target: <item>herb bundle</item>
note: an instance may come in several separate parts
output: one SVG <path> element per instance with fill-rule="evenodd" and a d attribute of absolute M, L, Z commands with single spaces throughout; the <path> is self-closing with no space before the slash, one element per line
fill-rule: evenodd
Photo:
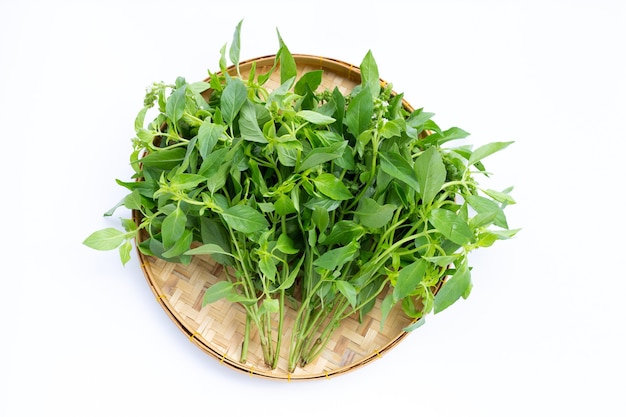
<path fill-rule="evenodd" d="M 381 83 L 373 53 L 368 52 L 360 65 L 361 83 L 347 94 L 320 88 L 323 71 L 309 71 L 298 77 L 295 60 L 279 34 L 279 48 L 270 72 L 256 74 L 255 65 L 245 79 L 239 70 L 241 21 L 227 53 L 234 70 L 227 68 L 226 45 L 222 48 L 218 74 L 209 72 L 208 82 L 189 83 L 180 76 L 174 84 L 155 83 L 147 92 L 143 108 L 136 117 L 131 164 L 135 172 L 132 181 L 117 181 L 130 193 L 107 214 L 122 206 L 139 214 L 136 220 L 122 219 L 123 230 L 108 228 L 92 233 L 83 243 L 97 250 L 119 250 L 124 265 L 129 259 L 134 240 L 140 252 L 172 262 L 189 263 L 194 255 L 208 254 L 226 267 L 228 278 L 209 287 L 204 296 L 204 305 L 223 298 L 242 305 L 248 315 L 241 359 L 245 363 L 251 326 L 257 328 L 267 367 L 276 368 L 284 334 L 290 334 L 288 358 L 289 372 L 312 361 L 324 349 L 333 332 L 347 316 L 368 314 L 383 291 L 387 291 L 381 306 L 383 321 L 393 306 L 399 303 L 414 323 L 407 331 L 421 326 L 427 313 L 442 311 L 472 290 L 468 252 L 511 237 L 517 232 L 509 229 L 503 208 L 514 202 L 509 189 L 501 191 L 481 188 L 474 177 L 488 174 L 482 160 L 512 143 L 496 142 L 473 149 L 469 146 L 443 147 L 448 142 L 469 136 L 460 128 L 441 129 L 432 119 L 433 113 L 411 109 L 389 84 Z M 298 313 L 289 333 L 284 327 L 285 308 L 292 308 Z M 280 71 L 280 87 L 270 90 L 265 85 L 274 71 Z M 156 117 L 146 125 L 146 114 L 156 111 Z"/>

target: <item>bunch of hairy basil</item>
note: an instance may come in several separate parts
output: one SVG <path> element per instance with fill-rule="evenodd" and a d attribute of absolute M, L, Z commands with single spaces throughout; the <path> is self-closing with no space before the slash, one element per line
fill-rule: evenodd
<path fill-rule="evenodd" d="M 345 95 L 337 89 L 320 91 L 322 71 L 311 71 L 297 77 L 295 61 L 279 34 L 279 48 L 271 72 L 256 75 L 255 67 L 244 80 L 239 70 L 240 22 L 235 31 L 228 55 L 237 73 L 229 75 L 226 58 L 226 45 L 221 49 L 220 73 L 209 73 L 208 82 L 189 83 L 179 77 L 173 85 L 157 83 L 147 91 L 144 106 L 136 118 L 131 160 L 135 181 L 117 181 L 131 192 L 106 215 L 110 215 L 121 205 L 140 214 L 138 222 L 123 218 L 124 231 L 112 228 L 97 231 L 84 240 L 86 245 L 103 251 L 119 248 L 123 264 L 129 260 L 133 239 L 141 252 L 173 262 L 189 263 L 195 254 L 210 254 L 232 273 L 206 290 L 204 304 L 223 298 L 242 305 L 248 316 L 241 360 L 245 361 L 251 325 L 257 328 L 267 367 L 276 368 L 283 336 L 289 333 L 289 372 L 312 361 L 324 348 L 331 335 L 345 317 L 369 313 L 381 293 L 391 286 L 381 305 L 383 320 L 398 302 L 406 314 L 415 319 L 408 331 L 421 325 L 427 312 L 440 312 L 472 290 L 467 254 L 478 247 L 490 247 L 496 240 L 511 238 L 517 230 L 509 230 L 503 209 L 514 202 L 508 190 L 498 191 L 480 188 L 474 174 L 487 175 L 482 159 L 508 146 L 511 142 L 495 142 L 473 149 L 469 146 L 444 149 L 443 144 L 469 135 L 459 128 L 443 130 L 432 121 L 432 113 L 410 109 L 388 84 L 381 85 L 376 62 L 369 51 L 360 65 L 361 84 Z M 298 312 L 292 329 L 284 329 L 285 309 L 289 306 Z M 274 71 L 280 70 L 280 87 L 270 91 L 264 86 Z M 156 110 L 157 116 L 145 126 L 147 112 Z M 140 230 L 148 237 L 139 240 Z"/>

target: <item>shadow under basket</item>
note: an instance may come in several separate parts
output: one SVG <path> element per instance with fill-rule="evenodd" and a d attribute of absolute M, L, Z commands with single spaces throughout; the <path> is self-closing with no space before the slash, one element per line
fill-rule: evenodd
<path fill-rule="evenodd" d="M 264 363 L 261 345 L 256 330 L 251 331 L 246 363 L 239 362 L 243 342 L 246 317 L 243 307 L 223 299 L 202 307 L 202 300 L 206 289 L 213 284 L 226 278 L 224 268 L 207 255 L 196 255 L 189 265 L 169 262 L 138 252 L 141 268 L 157 300 L 168 315 L 190 341 L 222 364 L 254 376 L 280 380 L 307 380 L 328 378 L 357 369 L 382 356 L 405 338 L 407 334 L 404 329 L 414 321 L 405 315 L 400 306 L 396 305 L 387 316 L 384 327 L 380 327 L 381 315 L 380 305 L 387 291 L 380 294 L 373 309 L 361 320 L 355 315 L 344 320 L 334 333 L 327 346 L 315 360 L 304 367 L 297 367 L 293 373 L 288 373 L 287 356 L 289 351 L 290 331 L 297 312 L 286 306 L 284 328 L 289 330 L 282 337 L 281 355 L 276 369 L 269 369 Z M 348 94 L 361 80 L 359 68 L 338 60 L 308 55 L 294 55 L 298 71 L 298 78 L 304 73 L 314 70 L 324 70 L 321 89 L 332 89 L 336 87 L 344 94 Z M 267 73 L 274 63 L 275 56 L 265 56 L 240 63 L 240 71 L 245 80 L 251 67 L 255 61 L 257 74 Z M 265 85 L 269 91 L 280 86 L 280 73 L 277 69 Z M 404 107 L 410 111 L 414 110 L 404 101 Z M 234 73 L 235 68 L 228 69 Z M 138 213 L 134 212 L 136 221 Z"/>

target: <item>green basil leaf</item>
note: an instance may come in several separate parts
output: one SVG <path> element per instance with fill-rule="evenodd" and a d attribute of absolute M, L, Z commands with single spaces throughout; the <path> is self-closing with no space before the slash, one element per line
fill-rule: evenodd
<path fill-rule="evenodd" d="M 423 259 L 420 259 L 412 263 L 401 268 L 398 274 L 394 288 L 393 295 L 394 301 L 399 301 L 410 295 L 415 291 L 422 280 L 426 271 L 427 262 Z"/>
<path fill-rule="evenodd" d="M 258 232 L 268 228 L 269 224 L 265 216 L 256 210 L 249 206 L 243 205 L 237 205 L 228 208 L 221 213 L 224 220 L 232 229 L 248 234 Z"/>
<path fill-rule="evenodd" d="M 214 124 L 208 117 L 199 128 L 197 138 L 197 144 L 200 155 L 204 160 L 212 152 L 219 139 L 223 134 L 226 126 Z"/>
<path fill-rule="evenodd" d="M 478 224 L 474 225 L 477 227 L 482 226 L 486 226 L 492 222 L 497 226 L 507 229 L 508 226 L 505 214 L 502 208 L 495 202 L 485 197 L 474 195 L 465 196 L 465 199 L 468 203 L 477 213 L 477 215 L 485 219 Z"/>
<path fill-rule="evenodd" d="M 278 53 L 280 61 L 280 79 L 281 84 L 285 84 L 289 80 L 291 84 L 297 75 L 297 66 L 293 57 L 283 40 L 277 28 L 277 33 L 279 41 L 280 49 Z"/>
<path fill-rule="evenodd" d="M 434 303 L 434 313 L 436 314 L 444 310 L 457 301 L 461 297 L 466 297 L 468 290 L 471 286 L 471 275 L 469 270 L 465 264 L 462 267 L 458 269 L 452 277 L 445 282 L 435 296 Z"/>
<path fill-rule="evenodd" d="M 317 227 L 320 233 L 324 233 L 328 225 L 329 221 L 329 215 L 328 211 L 321 207 L 315 207 L 312 214 L 311 218 L 313 222 Z"/>
<path fill-rule="evenodd" d="M 396 209 L 396 206 L 389 204 L 381 205 L 371 198 L 363 198 L 360 202 L 357 210 L 354 215 L 359 217 L 358 218 L 359 223 L 368 228 L 380 228 L 386 225 L 391 220 Z"/>
<path fill-rule="evenodd" d="M 274 206 L 277 214 L 284 216 L 291 214 L 296 213 L 296 208 L 293 202 L 290 198 L 283 194 L 274 202 Z"/>
<path fill-rule="evenodd" d="M 202 305 L 203 307 L 219 300 L 226 297 L 234 292 L 234 285 L 227 281 L 220 281 L 207 288 L 203 297 Z"/>
<path fill-rule="evenodd" d="M 342 157 L 347 145 L 347 141 L 343 141 L 339 142 L 336 142 L 327 147 L 323 147 L 315 148 L 306 154 L 296 171 L 297 172 L 302 172 L 320 165 L 326 162 Z"/>
<path fill-rule="evenodd" d="M 201 241 L 205 244 L 210 244 L 218 246 L 222 252 L 228 254 L 232 253 L 231 246 L 231 240 L 229 234 L 224 225 L 220 221 L 203 216 L 200 219 L 200 227 Z M 218 252 L 216 251 L 212 253 L 212 258 L 217 262 L 223 265 L 232 265 L 232 260 L 230 257 Z"/>
<path fill-rule="evenodd" d="M 232 63 L 238 67 L 240 58 L 240 53 L 241 45 L 240 36 L 241 28 L 243 20 L 241 20 L 237 25 L 234 33 L 232 42 L 231 46 L 229 50 L 229 57 Z"/>
<path fill-rule="evenodd" d="M 369 129 L 372 122 L 372 118 L 374 109 L 372 95 L 369 88 L 364 88 L 350 101 L 345 115 L 348 132 L 352 134 L 356 138 L 358 138 L 360 134 Z"/>
<path fill-rule="evenodd" d="M 221 106 L 220 106 L 223 118 L 227 124 L 232 126 L 232 123 L 247 99 L 247 89 L 243 82 L 238 78 L 234 78 L 229 81 L 224 90 L 221 97 Z"/>
<path fill-rule="evenodd" d="M 258 315 L 261 316 L 268 314 L 277 313 L 280 311 L 279 300 L 277 299 L 265 298 L 261 304 L 261 305 L 258 311 Z"/>
<path fill-rule="evenodd" d="M 137 189 L 135 189 L 123 199 L 123 204 L 127 209 L 132 210 L 141 210 L 142 206 L 141 192 Z"/>
<path fill-rule="evenodd" d="M 408 332 L 414 331 L 415 330 L 425 324 L 425 317 L 422 317 L 403 329 L 403 331 Z"/>
<path fill-rule="evenodd" d="M 445 131 L 434 133 L 428 136 L 423 140 L 424 144 L 441 145 L 447 142 L 454 140 L 466 138 L 470 134 L 462 129 L 455 127 L 453 127 Z"/>
<path fill-rule="evenodd" d="M 127 233 L 114 228 L 106 228 L 101 230 L 94 232 L 83 241 L 83 244 L 93 249 L 104 251 L 114 249 L 121 245 L 127 237 Z"/>
<path fill-rule="evenodd" d="M 176 207 L 174 211 L 167 215 L 163 221 L 162 226 L 163 245 L 167 249 L 171 248 L 183 235 L 187 219 L 186 215 L 180 207 Z"/>
<path fill-rule="evenodd" d="M 356 288 L 349 282 L 345 281 L 337 280 L 339 281 L 334 281 L 335 286 L 339 291 L 348 301 L 351 306 L 354 307 L 356 306 L 357 292 Z"/>
<path fill-rule="evenodd" d="M 147 154 L 139 161 L 143 166 L 144 168 L 154 168 L 168 170 L 175 168 L 183 161 L 186 154 L 186 150 L 182 148 L 174 148 L 172 149 L 158 150 Z"/>
<path fill-rule="evenodd" d="M 313 262 L 313 265 L 327 270 L 332 271 L 355 258 L 359 251 L 358 243 L 352 242 L 345 246 L 329 250 L 323 254 Z"/>
<path fill-rule="evenodd" d="M 259 269 L 265 278 L 270 281 L 274 282 L 276 278 L 277 270 L 274 260 L 270 253 L 265 252 L 260 254 L 258 263 Z"/>
<path fill-rule="evenodd" d="M 306 73 L 302 75 L 295 85 L 294 90 L 295 94 L 302 96 L 306 95 L 310 91 L 314 91 L 318 88 L 322 81 L 323 70 L 314 70 Z"/>
<path fill-rule="evenodd" d="M 334 118 L 324 115 L 316 111 L 308 110 L 301 110 L 296 113 L 296 117 L 297 116 L 302 118 L 310 123 L 321 126 L 332 124 L 335 120 Z"/>
<path fill-rule="evenodd" d="M 333 225 L 331 231 L 321 243 L 325 245 L 332 245 L 339 244 L 346 245 L 353 241 L 357 241 L 365 234 L 366 230 L 362 225 L 350 220 L 340 220 Z"/>
<path fill-rule="evenodd" d="M 446 238 L 456 244 L 460 245 L 464 245 L 473 241 L 474 239 L 474 235 L 468 224 L 452 211 L 444 209 L 432 209 L 429 220 L 438 231 Z"/>
<path fill-rule="evenodd" d="M 208 243 L 186 251 L 185 254 L 188 255 L 214 255 L 216 254 L 221 255 L 225 255 L 229 256 L 234 257 L 234 255 L 230 253 L 225 251 L 222 247 L 216 244 L 212 243 Z"/>
<path fill-rule="evenodd" d="M 514 142 L 510 141 L 508 142 L 495 142 L 484 145 L 480 147 L 473 151 L 469 159 L 469 165 L 473 165 L 480 161 L 486 157 L 507 147 Z"/>
<path fill-rule="evenodd" d="M 299 251 L 294 245 L 293 241 L 287 234 L 283 233 L 278 237 L 275 248 L 281 252 L 285 254 L 295 254 L 299 252 Z"/>
<path fill-rule="evenodd" d="M 174 123 L 181 119 L 183 115 L 185 109 L 186 103 L 185 97 L 186 93 L 186 85 L 182 85 L 182 86 L 173 91 L 173 92 L 168 98 L 166 104 L 165 112 L 168 118 Z"/>
<path fill-rule="evenodd" d="M 384 172 L 408 185 L 419 193 L 420 191 L 420 185 L 415 171 L 409 162 L 396 152 L 382 152 L 380 155 L 381 168 Z"/>
<path fill-rule="evenodd" d="M 488 189 L 484 191 L 488 196 L 497 201 L 504 204 L 515 204 L 516 202 L 513 198 L 509 193 L 510 192 L 504 191 L 500 192 L 495 190 Z"/>
<path fill-rule="evenodd" d="M 277 152 L 280 163 L 285 166 L 292 167 L 296 165 L 299 155 L 302 149 L 302 144 L 297 140 L 289 140 L 291 141 L 277 142 L 275 145 L 276 152 Z"/>
<path fill-rule="evenodd" d="M 383 300 L 380 307 L 381 313 L 381 318 L 380 329 L 382 332 L 387 317 L 394 305 L 393 294 L 389 293 Z"/>
<path fill-rule="evenodd" d="M 378 67 L 376 62 L 370 49 L 360 64 L 361 79 L 362 77 L 361 84 L 367 87 L 372 97 L 378 97 L 380 90 L 380 85 L 381 83 L 379 75 Z"/>
<path fill-rule="evenodd" d="M 259 126 L 256 113 L 254 106 L 250 100 L 246 100 L 241 109 L 241 113 L 239 123 L 240 132 L 243 139 L 251 142 L 264 143 L 268 143 L 268 142 Z"/>
<path fill-rule="evenodd" d="M 168 250 L 162 253 L 162 256 L 166 258 L 174 258 L 184 254 L 190 247 L 192 243 L 193 239 L 193 232 L 189 229 L 185 229 L 181 237 L 177 240 L 174 243 Z"/>
<path fill-rule="evenodd" d="M 305 258 L 305 256 L 301 256 L 296 264 L 291 271 L 287 277 L 280 285 L 277 289 L 277 291 L 284 290 L 292 287 L 300 271 L 300 269 Z"/>
<path fill-rule="evenodd" d="M 319 192 L 334 200 L 347 200 L 352 198 L 353 196 L 343 182 L 332 174 L 328 173 L 323 173 L 312 180 Z"/>
<path fill-rule="evenodd" d="M 438 149 L 434 147 L 430 147 L 419 156 L 415 162 L 415 170 L 420 187 L 422 202 L 424 204 L 430 204 L 441 189 L 446 179 L 447 172 L 440 153 Z"/>

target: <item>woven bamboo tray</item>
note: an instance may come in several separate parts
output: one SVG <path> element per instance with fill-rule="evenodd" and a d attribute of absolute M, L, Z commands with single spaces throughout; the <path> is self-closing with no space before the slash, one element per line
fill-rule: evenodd
<path fill-rule="evenodd" d="M 290 333 L 283 334 L 281 351 L 286 356 L 280 358 L 276 369 L 271 370 L 264 364 L 262 350 L 255 331 L 251 332 L 247 362 L 239 362 L 246 318 L 244 309 L 239 305 L 223 300 L 202 307 L 202 300 L 205 290 L 214 283 L 225 278 L 223 267 L 208 256 L 195 256 L 189 265 L 176 264 L 149 256 L 137 251 L 144 274 L 157 300 L 167 314 L 191 342 L 221 363 L 234 369 L 254 376 L 291 381 L 329 378 L 361 367 L 385 354 L 408 334 L 402 330 L 412 322 L 397 305 L 387 316 L 384 328 L 380 329 L 381 312 L 380 304 L 386 293 L 382 292 L 372 311 L 360 322 L 356 316 L 345 320 L 335 332 L 327 347 L 317 359 L 303 368 L 298 367 L 292 374 L 287 371 L 287 356 Z M 321 88 L 332 89 L 336 87 L 345 95 L 361 82 L 359 68 L 338 60 L 308 55 L 294 55 L 298 70 L 298 77 L 311 70 L 324 70 Z M 258 74 L 267 73 L 274 63 L 274 56 L 267 56 L 240 63 L 240 72 L 245 79 L 254 61 Z M 295 317 L 295 310 L 286 308 L 284 329 L 290 329 Z M 270 90 L 280 86 L 279 71 L 275 71 L 273 76 L 265 86 Z M 413 110 L 409 104 L 404 102 L 405 109 Z"/>

